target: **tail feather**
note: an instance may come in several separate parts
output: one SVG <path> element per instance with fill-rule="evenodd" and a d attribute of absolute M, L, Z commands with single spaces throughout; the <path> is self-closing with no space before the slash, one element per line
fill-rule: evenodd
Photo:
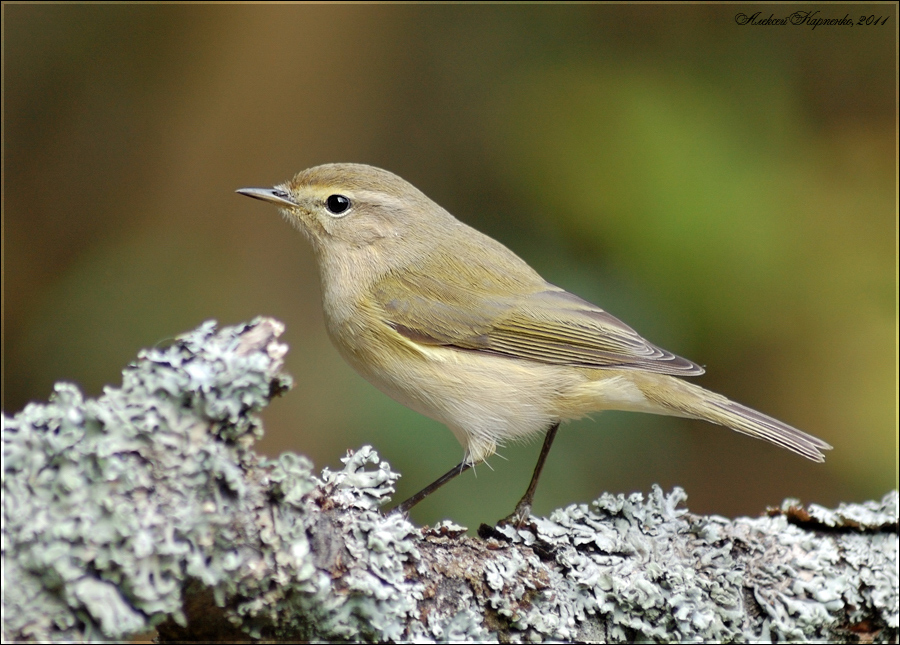
<path fill-rule="evenodd" d="M 650 399 L 673 415 L 700 419 L 725 426 L 737 432 L 773 443 L 816 462 L 825 462 L 823 451 L 833 449 L 828 443 L 769 416 L 730 400 L 723 396 L 671 376 L 656 377 L 651 387 L 641 387 L 642 392 Z"/>
<path fill-rule="evenodd" d="M 728 400 L 726 403 L 712 402 L 711 407 L 721 413 L 715 416 L 705 416 L 701 418 L 724 425 L 738 432 L 771 442 L 816 462 L 825 462 L 823 450 L 830 450 L 832 446 L 816 437 L 805 433 L 774 418 L 732 401 Z"/>

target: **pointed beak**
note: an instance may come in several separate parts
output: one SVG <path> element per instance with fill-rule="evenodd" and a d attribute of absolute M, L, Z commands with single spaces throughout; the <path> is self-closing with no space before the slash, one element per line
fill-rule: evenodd
<path fill-rule="evenodd" d="M 291 199 L 291 195 L 287 192 L 278 188 L 264 189 L 266 188 L 244 188 L 236 190 L 237 193 L 253 198 L 272 203 L 283 207 L 294 208 L 298 205 Z"/>

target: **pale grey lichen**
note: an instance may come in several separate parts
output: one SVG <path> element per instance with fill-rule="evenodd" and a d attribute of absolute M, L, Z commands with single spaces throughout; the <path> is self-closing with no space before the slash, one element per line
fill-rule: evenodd
<path fill-rule="evenodd" d="M 254 413 L 290 384 L 281 370 L 286 347 L 276 340 L 283 329 L 278 321 L 260 318 L 247 325 L 217 330 L 210 322 L 165 349 L 147 350 L 124 373 L 122 388 L 109 388 L 96 400 L 85 399 L 74 385 L 58 384 L 49 404 L 32 404 L 12 419 L 3 416 L 3 638 L 25 640 L 120 640 L 156 627 L 161 640 L 219 640 L 251 637 L 295 640 L 452 641 L 636 640 L 665 641 L 853 640 L 856 635 L 884 642 L 898 639 L 897 542 L 898 497 L 895 491 L 880 501 L 830 510 L 789 501 L 766 517 L 734 520 L 695 516 L 678 506 L 687 498 L 679 488 L 667 495 L 656 487 L 648 497 L 604 495 L 591 505 L 574 505 L 529 522 L 523 529 L 482 527 L 482 538 L 465 537 L 465 528 L 448 521 L 420 530 L 398 515 L 381 514 L 399 476 L 368 446 L 346 455 L 343 468 L 316 476 L 308 459 L 288 452 L 271 461 L 257 456 L 251 449 L 262 429 Z"/>
<path fill-rule="evenodd" d="M 3 415 L 3 637 L 49 639 L 120 639 L 149 628 L 169 616 L 184 622 L 181 589 L 187 576 L 218 585 L 235 561 L 229 538 L 242 530 L 233 523 L 247 492 L 244 469 L 256 458 L 245 450 L 262 431 L 252 412 L 264 406 L 274 392 L 289 387 L 290 379 L 280 373 L 286 347 L 275 340 L 284 327 L 276 321 L 259 319 L 248 325 L 216 332 L 212 321 L 167 348 L 146 350 L 123 373 L 122 388 L 106 388 L 102 397 L 86 401 L 74 384 L 56 384 L 49 404 L 30 404 L 12 420 Z"/>
<path fill-rule="evenodd" d="M 84 399 L 75 385 L 58 384 L 48 405 L 32 404 L 13 418 L 3 417 L 3 639 L 56 640 L 117 640 L 154 628 L 175 637 L 213 615 L 217 635 L 233 626 L 252 637 L 401 639 L 421 597 L 421 583 L 407 577 L 404 564 L 416 560 L 416 529 L 400 516 L 385 517 L 376 510 L 393 492 L 397 476 L 368 446 L 346 457 L 344 469 L 314 477 L 308 459 L 288 453 L 275 460 L 262 459 L 249 449 L 262 430 L 254 413 L 291 383 L 281 370 L 286 347 L 276 341 L 283 328 L 276 320 L 259 319 L 249 324 L 217 331 L 211 321 L 168 348 L 147 350 L 124 372 L 122 388 L 107 388 L 98 400 Z M 437 629 L 460 634 L 458 617 L 437 622 Z"/>
<path fill-rule="evenodd" d="M 784 516 L 730 519 L 695 516 L 676 507 L 687 497 L 678 489 L 666 496 L 656 487 L 649 498 L 604 495 L 590 506 L 578 505 L 555 511 L 548 519 L 534 518 L 530 529 L 502 528 L 498 530 L 514 543 L 537 547 L 558 565 L 552 575 L 559 575 L 531 608 L 522 612 L 515 593 L 500 594 L 497 599 L 505 612 L 513 616 L 518 630 L 530 629 L 551 638 L 583 640 L 597 637 L 596 627 L 589 633 L 582 630 L 591 616 L 602 617 L 605 640 L 754 642 L 773 640 L 831 640 L 865 620 L 872 635 L 883 640 L 896 639 L 898 608 L 897 574 L 898 538 L 896 530 L 862 534 L 855 532 L 812 532 L 791 523 Z M 837 515 L 865 516 L 880 526 L 897 525 L 898 499 L 896 491 L 862 509 L 842 506 Z"/>

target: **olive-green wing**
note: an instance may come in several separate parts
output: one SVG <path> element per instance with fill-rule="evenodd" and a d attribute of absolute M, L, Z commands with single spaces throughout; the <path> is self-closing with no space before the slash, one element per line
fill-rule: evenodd
<path fill-rule="evenodd" d="M 638 369 L 659 373 L 682 376 L 703 374 L 703 368 L 652 344 L 612 315 L 584 300 L 541 280 L 530 284 L 511 284 L 502 275 L 485 279 L 483 272 L 473 271 L 467 281 L 466 268 L 461 268 L 441 282 L 428 276 L 430 272 L 405 272 L 402 276 L 396 274 L 376 285 L 373 292 L 389 324 L 400 334 L 420 344 L 451 347 L 471 351 L 479 351 L 551 364 L 588 368 Z"/>

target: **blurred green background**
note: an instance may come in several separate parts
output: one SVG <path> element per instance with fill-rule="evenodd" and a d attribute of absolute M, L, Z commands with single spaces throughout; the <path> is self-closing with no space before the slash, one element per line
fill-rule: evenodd
<path fill-rule="evenodd" d="M 563 427 L 536 498 L 536 513 L 614 493 L 684 486 L 694 512 L 753 515 L 789 495 L 824 504 L 877 498 L 897 484 L 897 202 L 896 59 L 897 5 L 821 5 L 821 17 L 891 15 L 887 25 L 842 27 L 738 26 L 736 12 L 789 14 L 788 5 L 577 5 L 551 6 L 367 5 L 4 5 L 3 410 L 13 414 L 31 400 L 46 400 L 55 380 L 77 381 L 91 396 L 120 381 L 119 372 L 139 351 L 214 318 L 226 325 L 264 314 L 284 320 L 295 388 L 265 410 L 264 453 L 297 450 L 323 466 L 336 467 L 345 451 L 370 442 L 403 476 L 396 498 L 405 498 L 457 463 L 463 452 L 448 430 L 386 398 L 344 364 L 324 334 L 317 272 L 310 248 L 271 208 L 234 194 L 237 187 L 273 185 L 312 165 L 340 160 L 374 164 L 401 175 L 461 219 L 505 243 L 551 281 L 611 311 L 651 340 L 709 368 L 698 382 L 819 436 L 835 446 L 824 466 L 705 423 L 612 412 Z M 449 518 L 471 527 L 506 516 L 525 489 L 540 445 L 512 446 L 428 499 L 412 515 L 420 523 Z"/>

